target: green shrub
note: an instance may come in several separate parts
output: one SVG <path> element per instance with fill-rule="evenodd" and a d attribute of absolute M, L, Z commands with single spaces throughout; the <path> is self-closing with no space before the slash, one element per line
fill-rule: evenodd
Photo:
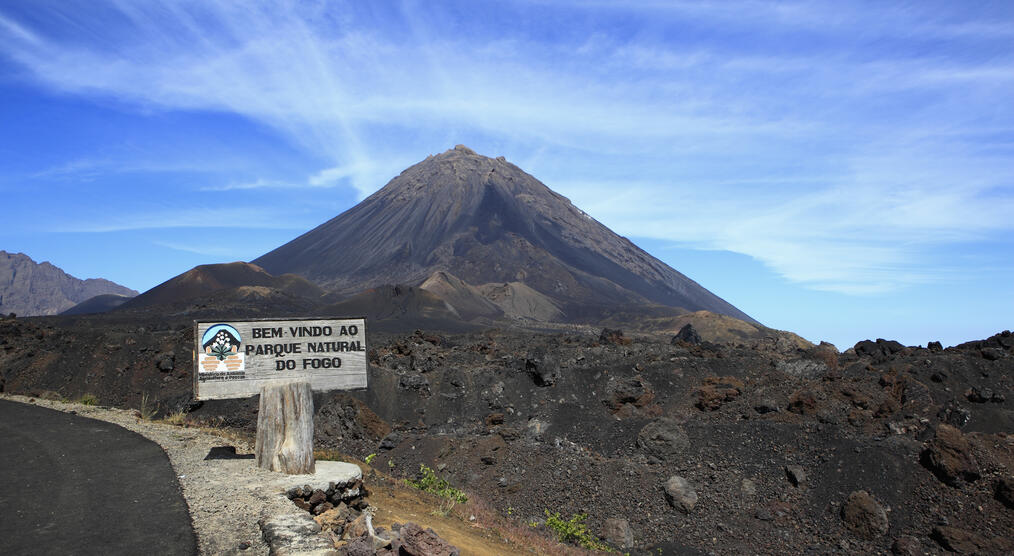
<path fill-rule="evenodd" d="M 84 405 L 91 406 L 97 405 L 99 399 L 94 395 L 89 393 L 85 393 L 79 400 L 79 404 L 80 403 Z"/>
<path fill-rule="evenodd" d="M 547 518 L 545 523 L 547 527 L 555 532 L 559 541 L 563 543 L 573 543 L 589 550 L 613 552 L 613 550 L 607 545 L 599 541 L 588 531 L 584 521 L 588 514 L 576 514 L 568 520 L 563 519 L 558 512 L 551 514 L 547 508 L 545 512 Z"/>
<path fill-rule="evenodd" d="M 404 480 L 408 485 L 423 491 L 432 493 L 442 498 L 453 500 L 460 503 L 465 503 L 468 499 L 464 492 L 453 487 L 444 479 L 437 477 L 434 470 L 421 463 L 420 469 L 421 478 L 415 480 L 411 479 Z"/>
<path fill-rule="evenodd" d="M 371 463 L 376 456 L 378 454 L 374 453 L 370 453 L 372 454 L 367 455 L 364 461 L 367 465 L 371 465 Z"/>

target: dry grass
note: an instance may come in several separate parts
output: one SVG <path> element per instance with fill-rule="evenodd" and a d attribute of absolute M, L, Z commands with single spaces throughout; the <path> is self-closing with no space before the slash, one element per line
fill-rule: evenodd
<path fill-rule="evenodd" d="M 142 393 L 142 395 L 139 410 L 140 418 L 145 421 L 151 421 L 158 410 L 157 404 L 154 404 L 147 393 Z"/>
<path fill-rule="evenodd" d="M 176 426 L 184 426 L 186 423 L 185 416 L 186 418 L 186 413 L 182 409 L 170 413 L 163 418 L 159 420 L 160 422 L 171 425 Z"/>

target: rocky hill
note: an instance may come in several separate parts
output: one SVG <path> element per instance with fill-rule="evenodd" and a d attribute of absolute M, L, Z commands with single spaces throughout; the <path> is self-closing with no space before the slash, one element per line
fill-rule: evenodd
<path fill-rule="evenodd" d="M 95 296 L 106 294 L 115 294 L 121 296 L 135 296 L 138 292 L 104 279 L 79 279 L 68 274 L 59 268 L 48 262 L 37 263 L 25 254 L 0 251 L 0 313 L 4 314 L 13 313 L 24 316 L 45 315 L 55 315 Z"/>
<path fill-rule="evenodd" d="M 521 299 L 508 310 L 569 322 L 593 322 L 618 307 L 661 305 L 691 311 L 705 310 L 755 323 L 749 316 L 605 227 L 561 196 L 502 157 L 488 159 L 461 145 L 411 166 L 366 200 L 335 218 L 253 261 L 272 274 L 296 273 L 328 289 L 347 296 L 385 283 L 417 286 L 431 280 L 436 273 L 447 272 L 474 288 L 493 283 L 511 290 L 512 301 Z M 482 302 L 472 303 L 467 313 L 488 314 L 492 309 Z"/>
<path fill-rule="evenodd" d="M 120 310 L 135 310 L 154 307 L 176 307 L 185 306 L 195 300 L 213 296 L 218 298 L 218 306 L 225 308 L 229 301 L 280 295 L 296 298 L 315 299 L 326 295 L 323 290 L 300 276 L 292 275 L 273 276 L 258 266 L 242 262 L 201 265 L 166 281 L 121 305 Z"/>

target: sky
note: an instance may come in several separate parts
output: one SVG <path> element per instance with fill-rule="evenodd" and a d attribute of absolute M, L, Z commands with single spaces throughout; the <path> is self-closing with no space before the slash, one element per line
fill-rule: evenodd
<path fill-rule="evenodd" d="M 884 337 L 917 346 L 936 339 L 949 346 L 1014 327 L 1014 2 L 912 2 L 606 1 L 406 2 L 102 1 L 1 0 L 0 5 L 0 249 L 50 261 L 78 278 L 103 277 L 142 291 L 200 264 L 253 259 L 354 206 L 410 165 L 461 143 L 487 156 L 505 156 L 604 224 L 765 324 L 846 349 L 861 339 Z"/>

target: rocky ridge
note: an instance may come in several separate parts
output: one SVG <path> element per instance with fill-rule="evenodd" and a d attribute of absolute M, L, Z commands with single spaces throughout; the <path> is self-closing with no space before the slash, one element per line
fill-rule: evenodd
<path fill-rule="evenodd" d="M 129 297 L 136 296 L 138 292 L 104 279 L 93 278 L 82 280 L 74 277 L 48 262 L 37 263 L 25 254 L 0 251 L 0 314 L 14 313 L 22 316 L 45 315 L 55 315 L 91 298 L 101 295 L 110 294 Z"/>

